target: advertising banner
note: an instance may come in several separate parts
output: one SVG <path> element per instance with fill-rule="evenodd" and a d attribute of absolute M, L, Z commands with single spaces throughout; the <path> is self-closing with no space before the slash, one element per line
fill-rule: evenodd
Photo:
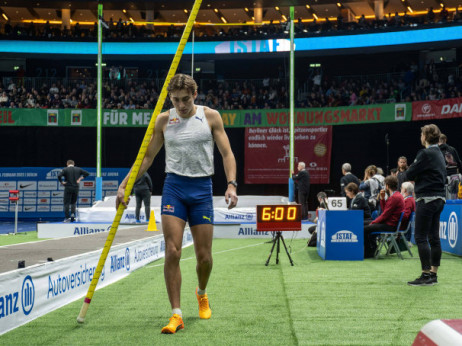
<path fill-rule="evenodd" d="M 64 187 L 58 182 L 57 177 L 62 168 L 42 167 L 0 167 L 0 219 L 5 218 L 14 218 L 16 204 L 9 200 L 10 195 L 9 190 L 20 190 L 18 207 L 19 218 L 31 218 L 35 219 L 64 217 L 63 208 Z M 96 168 L 92 167 L 84 168 L 90 175 L 80 182 L 79 197 L 77 203 L 77 207 L 91 207 L 95 199 L 95 186 Z M 103 180 L 103 197 L 116 194 L 118 186 L 128 173 L 129 168 L 103 168 L 101 173 Z"/>
<path fill-rule="evenodd" d="M 410 121 L 412 116 L 411 103 L 367 105 L 345 107 L 321 108 L 303 108 L 295 109 L 295 126 L 345 125 L 405 121 Z M 0 126 L 27 126 L 96 127 L 96 110 L 91 109 L 0 109 Z M 219 110 L 223 120 L 225 127 L 269 127 L 288 126 L 289 120 L 289 109 L 266 109 L 262 110 Z M 153 110 L 122 110 L 102 110 L 102 127 L 146 127 L 149 123 Z"/>
<path fill-rule="evenodd" d="M 245 184 L 287 184 L 289 176 L 289 127 L 273 127 L 269 128 L 246 128 L 245 141 Z M 310 175 L 310 183 L 315 184 L 325 184 L 329 183 L 332 140 L 332 126 L 321 126 L 319 127 L 295 127 L 295 139 L 294 166 L 296 171 L 298 162 L 305 162 L 308 171 Z"/>
<path fill-rule="evenodd" d="M 91 281 L 95 273 L 96 267 L 101 254 L 101 250 L 93 252 L 5 273 L 0 275 L 0 335 L 72 302 L 86 295 Z M 97 288 L 102 288 L 127 276 L 132 272 L 155 260 L 165 256 L 165 243 L 162 236 L 139 240 L 126 244 L 114 246 L 110 251 L 101 274 Z M 188 227 L 183 234 L 183 248 L 192 244 L 192 236 Z"/>
<path fill-rule="evenodd" d="M 450 99 L 439 100 L 429 101 L 421 101 L 412 103 L 412 120 L 415 121 L 423 120 L 444 119 L 457 118 L 462 117 L 462 98 L 454 98 Z"/>

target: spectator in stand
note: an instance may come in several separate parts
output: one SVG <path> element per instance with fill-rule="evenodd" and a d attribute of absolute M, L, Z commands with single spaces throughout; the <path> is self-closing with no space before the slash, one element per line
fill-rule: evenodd
<path fill-rule="evenodd" d="M 462 163 L 459 155 L 457 150 L 453 147 L 447 144 L 447 136 L 441 132 L 439 139 L 439 147 L 443 154 L 446 162 L 447 176 L 450 176 L 462 172 Z"/>
<path fill-rule="evenodd" d="M 398 169 L 397 168 L 394 168 L 390 169 L 390 175 L 391 175 L 396 177 L 398 173 Z"/>
<path fill-rule="evenodd" d="M 351 164 L 345 162 L 342 166 L 342 172 L 343 176 L 340 180 L 340 192 L 342 196 L 347 196 L 347 206 L 349 207 L 351 200 L 346 194 L 345 192 L 345 188 L 348 184 L 352 182 L 356 184 L 358 187 L 360 184 L 360 182 L 358 178 L 352 173 L 351 172 L 351 168 L 352 170 Z"/>
<path fill-rule="evenodd" d="M 389 176 L 385 178 L 385 189 L 381 190 L 379 195 L 381 208 L 383 211 L 379 217 L 372 221 L 369 225 L 364 227 L 365 257 L 373 257 L 377 246 L 375 237 L 370 234 L 377 231 L 395 231 L 399 221 L 401 214 L 404 210 L 404 197 L 397 191 L 398 183 L 397 177 Z"/>
<path fill-rule="evenodd" d="M 404 156 L 400 156 L 397 163 L 397 170 L 398 186 L 398 190 L 401 190 L 401 186 L 404 181 L 405 177 L 405 172 L 408 168 L 407 162 L 407 158 Z"/>
<path fill-rule="evenodd" d="M 377 176 L 377 168 L 375 165 L 371 165 L 366 168 L 364 178 L 362 182 L 358 188 L 363 192 L 363 196 L 368 200 L 371 211 L 377 210 L 377 198 L 379 193 L 381 189 L 381 185 L 380 181 Z"/>
<path fill-rule="evenodd" d="M 365 224 L 369 224 L 371 221 L 371 211 L 368 202 L 359 192 L 359 188 L 357 184 L 353 182 L 351 182 L 345 187 L 344 191 L 346 195 L 351 201 L 349 208 L 351 210 L 363 210 L 364 214 L 364 218 Z"/>
<path fill-rule="evenodd" d="M 404 182 L 401 187 L 401 193 L 404 199 L 404 213 L 401 225 L 401 229 L 405 230 L 408 226 L 410 215 L 414 212 L 416 207 L 415 200 L 413 196 L 414 190 L 414 185 L 410 182 Z M 411 237 L 411 232 L 408 232 L 406 235 L 407 240 L 410 241 Z"/>

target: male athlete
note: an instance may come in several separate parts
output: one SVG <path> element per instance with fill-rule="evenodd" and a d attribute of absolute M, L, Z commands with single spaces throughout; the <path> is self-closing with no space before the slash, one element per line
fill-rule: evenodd
<path fill-rule="evenodd" d="M 199 305 L 199 318 L 210 319 L 211 313 L 206 288 L 212 268 L 213 208 L 211 177 L 214 173 L 214 140 L 221 153 L 228 185 L 225 195 L 225 200 L 230 209 L 236 206 L 238 198 L 236 192 L 236 162 L 220 114 L 215 110 L 194 104 L 197 94 L 197 84 L 191 76 L 177 73 L 171 80 L 167 89 L 174 108 L 159 115 L 156 120 L 155 129 L 137 177 L 141 177 L 151 165 L 163 144 L 165 144 L 167 176 L 164 183 L 161 208 L 163 233 L 166 245 L 164 271 L 166 286 L 173 314 L 168 325 L 162 328 L 162 333 L 171 334 L 184 327 L 180 305 L 181 274 L 179 263 L 181 256 L 183 233 L 187 221 L 192 232 L 197 263 L 196 268 L 198 279 L 198 286 L 196 293 Z M 119 186 L 116 202 L 117 208 L 120 203 L 126 206 L 123 200 L 129 174 Z"/>

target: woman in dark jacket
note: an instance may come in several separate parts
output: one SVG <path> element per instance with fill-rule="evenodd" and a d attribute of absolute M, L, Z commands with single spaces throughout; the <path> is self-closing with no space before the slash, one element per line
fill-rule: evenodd
<path fill-rule="evenodd" d="M 437 271 L 440 265 L 441 255 L 441 244 L 439 235 L 440 215 L 444 207 L 445 199 L 446 164 L 442 153 L 438 145 L 440 134 L 439 128 L 433 124 L 422 126 L 421 138 L 421 142 L 425 149 L 421 149 L 417 154 L 416 159 L 405 173 L 406 177 L 405 181 L 415 181 L 415 199 L 416 203 L 415 226 L 415 238 L 421 263 L 422 273 L 420 277 L 413 281 L 408 282 L 409 285 L 416 286 L 427 286 L 437 284 Z"/>
<path fill-rule="evenodd" d="M 359 193 L 359 188 L 357 184 L 353 183 L 349 183 L 345 188 L 345 192 L 347 197 L 351 199 L 350 210 L 363 210 L 364 214 L 364 219 L 365 223 L 369 224 L 371 220 L 371 212 L 368 201 L 366 199 L 363 195 Z"/>

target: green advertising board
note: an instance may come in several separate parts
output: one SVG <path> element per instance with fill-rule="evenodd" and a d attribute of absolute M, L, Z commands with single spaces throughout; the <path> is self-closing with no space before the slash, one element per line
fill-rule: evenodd
<path fill-rule="evenodd" d="M 314 126 L 364 124 L 406 121 L 411 121 L 412 115 L 412 103 L 366 105 L 346 107 L 320 108 L 311 108 L 295 109 L 295 126 Z M 96 109 L 0 109 L 0 126 L 31 126 L 96 127 Z M 262 110 L 226 110 L 220 111 L 225 127 L 273 127 L 289 125 L 289 109 L 264 109 Z M 103 127 L 146 127 L 149 123 L 153 110 L 102 110 L 102 121 Z"/>

